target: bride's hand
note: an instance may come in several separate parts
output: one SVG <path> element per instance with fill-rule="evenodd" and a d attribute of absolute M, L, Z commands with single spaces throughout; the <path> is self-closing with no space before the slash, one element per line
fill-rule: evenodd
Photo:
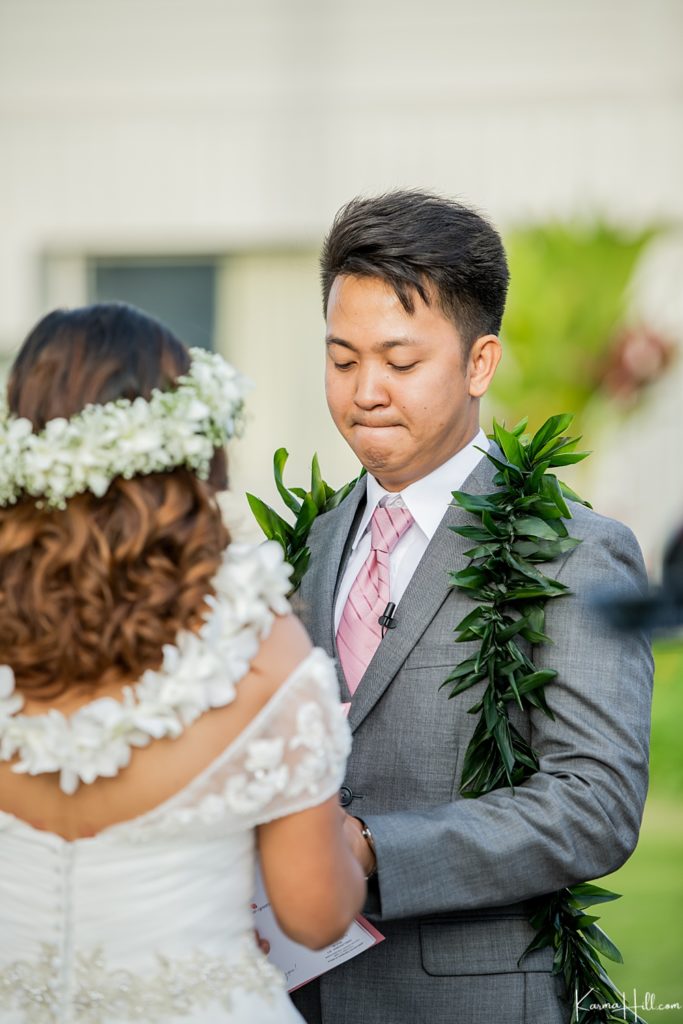
<path fill-rule="evenodd" d="M 355 856 L 362 868 L 366 878 L 371 876 L 376 870 L 376 859 L 374 851 L 362 834 L 363 822 L 340 809 L 344 817 L 344 833 Z"/>

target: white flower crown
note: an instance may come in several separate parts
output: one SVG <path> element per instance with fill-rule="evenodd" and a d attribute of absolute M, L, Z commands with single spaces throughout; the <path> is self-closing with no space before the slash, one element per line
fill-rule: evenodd
<path fill-rule="evenodd" d="M 38 498 L 41 506 L 64 508 L 69 497 L 89 491 L 98 496 L 104 495 L 113 478 L 150 474 L 184 465 L 194 470 L 200 478 L 207 478 L 214 450 L 241 431 L 243 423 L 243 401 L 250 382 L 218 354 L 192 347 L 190 368 L 171 391 L 152 390 L 151 398 L 121 399 L 103 404 L 89 405 L 69 419 L 59 417 L 48 421 L 42 431 L 35 433 L 29 419 L 15 417 L 0 408 L 0 507 L 14 504 L 23 494 Z"/>

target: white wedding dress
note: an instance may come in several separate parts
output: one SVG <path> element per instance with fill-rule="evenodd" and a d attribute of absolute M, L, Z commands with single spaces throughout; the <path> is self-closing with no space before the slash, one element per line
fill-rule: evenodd
<path fill-rule="evenodd" d="M 255 869 L 255 828 L 258 824 L 318 804 L 339 789 L 349 746 L 349 730 L 340 708 L 333 663 L 317 648 L 302 662 L 248 726 L 199 776 L 161 805 L 135 819 L 110 826 L 92 838 L 67 841 L 0 811 L 0 1023 L 8 1024 L 127 1024 L 132 1021 L 177 1024 L 285 1024 L 302 1021 L 286 994 L 282 974 L 257 950 L 250 905 Z M 165 649 L 162 670 L 146 674 L 121 702 L 97 699 L 66 720 L 56 712 L 34 717 L 23 716 L 8 668 L 0 678 L 0 757 L 30 772 L 59 771 L 66 792 L 100 775 L 114 775 L 126 764 L 132 746 L 145 744 L 155 737 L 176 735 L 208 708 L 228 704 L 276 613 L 286 610 L 287 571 L 274 544 L 256 548 L 231 545 L 214 585 L 218 595 L 199 635 L 182 633 L 175 644 Z"/>

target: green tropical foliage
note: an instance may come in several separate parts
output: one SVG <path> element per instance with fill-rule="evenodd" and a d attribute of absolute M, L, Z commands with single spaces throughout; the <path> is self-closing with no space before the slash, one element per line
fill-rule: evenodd
<path fill-rule="evenodd" d="M 306 542 L 311 527 L 317 516 L 336 508 L 352 490 L 358 480 L 366 471 L 362 470 L 358 477 L 336 490 L 322 479 L 317 454 L 312 457 L 310 490 L 297 487 L 287 488 L 283 481 L 283 472 L 289 456 L 286 448 L 278 448 L 273 457 L 274 477 L 277 489 L 285 505 L 294 516 L 294 524 L 290 523 L 264 502 L 253 494 L 247 493 L 247 500 L 258 524 L 267 538 L 276 541 L 281 545 L 286 560 L 293 568 L 291 593 L 297 590 L 308 567 L 311 554 Z"/>
<path fill-rule="evenodd" d="M 629 287 L 637 262 L 651 239 L 659 232 L 653 227 L 629 235 L 602 222 L 540 225 L 511 231 L 505 240 L 512 276 L 502 331 L 505 356 L 490 392 L 498 413 L 514 422 L 520 408 L 527 411 L 533 424 L 542 422 L 557 408 L 572 408 L 578 417 L 597 389 L 607 354 L 617 331 L 628 317 Z"/>

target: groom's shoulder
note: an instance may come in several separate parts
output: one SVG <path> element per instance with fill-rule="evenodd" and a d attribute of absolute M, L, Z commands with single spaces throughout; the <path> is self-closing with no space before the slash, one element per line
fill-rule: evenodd
<path fill-rule="evenodd" d="M 603 580 L 610 567 L 617 566 L 628 575 L 632 573 L 641 578 L 645 578 L 645 568 L 640 546 L 632 530 L 619 520 L 605 515 L 580 503 L 569 501 L 568 506 L 572 517 L 565 521 L 569 535 L 582 541 L 566 559 L 566 569 L 571 573 L 577 572 Z"/>
<path fill-rule="evenodd" d="M 576 501 L 567 501 L 567 505 L 571 514 L 571 518 L 565 521 L 570 534 L 586 539 L 594 537 L 619 543 L 637 545 L 637 541 L 631 529 L 621 521 L 601 513 L 595 509 Z"/>
<path fill-rule="evenodd" d="M 637 563 L 642 564 L 642 557 L 639 544 L 632 530 L 619 520 L 603 514 L 579 501 L 566 500 L 571 516 L 565 522 L 570 536 L 583 541 L 565 561 L 573 559 L 580 562 L 594 546 L 606 552 L 614 552 L 618 557 L 621 552 L 628 558 L 633 558 Z M 492 482 L 496 471 L 483 460 L 476 471 L 480 490 L 496 490 L 495 483 L 491 489 L 487 485 Z M 492 450 L 497 455 L 496 446 L 492 444 Z M 577 558 L 579 551 L 581 556 Z M 473 474 L 475 481 L 477 477 Z"/>

